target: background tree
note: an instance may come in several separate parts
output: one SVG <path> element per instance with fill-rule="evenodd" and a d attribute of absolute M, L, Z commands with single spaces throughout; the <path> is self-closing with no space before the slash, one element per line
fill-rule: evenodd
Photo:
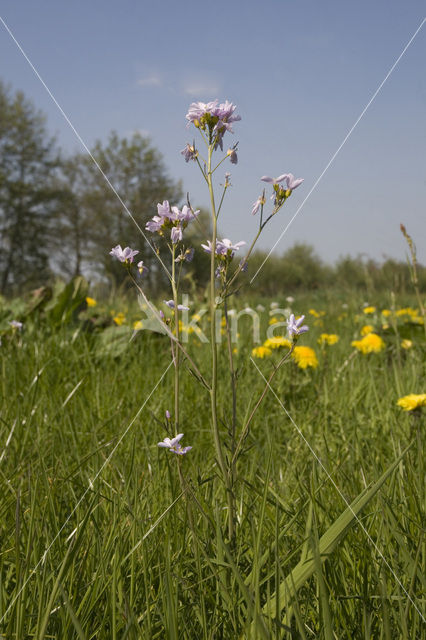
<path fill-rule="evenodd" d="M 51 241 L 55 231 L 55 221 L 58 209 L 59 194 L 56 181 L 59 158 L 54 139 L 48 137 L 45 127 L 45 118 L 20 91 L 13 94 L 0 81 L 0 289 L 2 293 L 21 291 L 23 286 L 27 287 L 44 283 L 51 276 L 50 263 Z"/>
<path fill-rule="evenodd" d="M 105 275 L 118 285 L 123 281 L 125 274 L 118 264 L 109 257 L 109 250 L 117 244 L 132 246 L 140 250 L 140 255 L 149 268 L 146 281 L 153 287 L 160 287 L 166 277 L 153 250 L 149 246 L 147 240 L 153 244 L 151 234 L 145 231 L 145 224 L 156 212 L 157 203 L 167 199 L 173 204 L 178 204 L 182 196 L 181 185 L 173 181 L 167 174 L 161 154 L 152 146 L 150 140 L 137 132 L 129 139 L 120 137 L 113 131 L 105 145 L 98 141 L 92 152 L 102 170 L 142 230 L 142 234 L 90 157 L 79 156 L 74 159 L 75 166 L 79 167 L 78 181 L 75 176 L 75 167 L 68 175 L 70 190 L 76 199 L 69 201 L 70 206 L 65 215 L 68 223 L 74 230 L 74 264 L 84 263 L 89 272 Z M 84 187 L 77 196 L 75 188 L 82 176 Z M 82 211 L 78 223 L 75 213 L 74 206 L 77 202 Z M 81 239 L 80 222 L 84 221 L 85 237 Z"/>

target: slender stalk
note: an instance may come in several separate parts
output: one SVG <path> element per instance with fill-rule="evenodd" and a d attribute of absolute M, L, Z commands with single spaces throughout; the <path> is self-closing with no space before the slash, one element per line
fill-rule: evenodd
<path fill-rule="evenodd" d="M 232 349 L 231 332 L 229 323 L 227 303 L 227 299 L 225 297 L 224 306 L 224 311 L 226 327 L 227 343 L 228 355 L 231 379 L 232 403 L 231 441 L 231 462 L 229 466 L 229 476 L 231 492 L 231 496 L 233 507 L 230 516 L 235 517 L 235 499 L 234 495 L 235 473 L 235 465 L 234 454 L 236 442 L 237 402 L 237 382 Z"/>
<path fill-rule="evenodd" d="M 180 352 L 178 348 L 173 348 L 173 340 L 172 342 L 172 347 L 174 367 L 174 413 L 175 435 L 177 435 L 179 431 L 179 386 L 180 382 L 179 377 Z M 178 293 L 176 281 L 176 265 L 175 261 L 176 245 L 174 243 L 172 249 L 172 277 L 171 281 L 174 304 L 174 312 L 175 334 L 178 345 L 180 341 L 179 312 L 178 307 Z"/>
<path fill-rule="evenodd" d="M 234 453 L 230 464 L 235 464 L 237 458 L 254 416 L 263 400 L 267 392 L 274 377 L 280 368 L 284 363 L 291 355 L 294 349 L 294 343 L 291 348 L 281 359 L 270 375 L 265 385 L 265 387 L 257 401 L 250 415 L 244 425 L 242 430 Z"/>
<path fill-rule="evenodd" d="M 164 329 L 164 331 L 182 352 L 187 360 L 189 361 L 197 377 L 201 381 L 208 391 L 210 391 L 210 385 L 204 377 L 193 359 L 182 344 L 170 330 L 168 326 L 163 322 L 157 310 L 148 299 L 143 290 L 137 282 L 129 269 L 129 275 L 133 283 L 142 297 L 147 306 Z"/>
<path fill-rule="evenodd" d="M 215 283 L 215 253 L 217 234 L 217 218 L 212 177 L 212 170 L 211 165 L 214 143 L 210 143 L 208 149 L 208 159 L 207 176 L 210 198 L 212 221 L 211 257 L 210 266 L 210 334 L 212 365 L 211 382 L 211 388 L 210 392 L 211 400 L 212 428 L 215 448 L 219 466 L 225 483 L 229 513 L 228 522 L 228 530 L 230 541 L 234 536 L 234 525 L 233 502 L 231 492 L 230 482 L 221 442 L 217 414 L 217 353 L 215 312 L 216 308 Z"/>

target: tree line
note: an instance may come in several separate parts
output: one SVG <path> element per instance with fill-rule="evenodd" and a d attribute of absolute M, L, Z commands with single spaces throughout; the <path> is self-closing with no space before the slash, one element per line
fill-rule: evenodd
<path fill-rule="evenodd" d="M 112 131 L 106 142 L 97 141 L 91 151 L 93 158 L 86 154 L 65 155 L 47 129 L 45 117 L 21 91 L 14 92 L 0 81 L 0 294 L 15 295 L 49 283 L 57 276 L 67 279 L 82 273 L 93 280 L 105 280 L 116 286 L 122 283 L 124 274 L 119 264 L 109 258 L 108 251 L 115 244 L 137 246 L 149 270 L 145 282 L 152 291 L 160 293 L 167 285 L 166 277 L 155 254 L 161 251 L 136 230 L 135 221 L 144 232 L 146 221 L 156 213 L 156 204 L 166 199 L 175 204 L 183 204 L 183 186 L 169 176 L 160 152 L 154 148 L 149 138 L 136 133 L 127 139 Z M 313 289 L 327 286 L 389 288 L 402 291 L 409 288 L 410 276 L 408 266 L 390 259 L 380 265 L 372 260 L 364 262 L 357 258 L 344 257 L 333 266 L 323 263 L 311 246 L 295 245 L 281 256 L 271 255 L 251 285 L 251 289 L 262 295 L 278 295 L 282 290 Z M 196 251 L 194 260 L 187 272 L 188 289 L 202 288 L 208 280 L 208 260 L 202 251 Z M 201 214 L 197 223 L 189 227 L 186 237 L 196 248 L 209 235 L 209 216 Z M 266 254 L 258 252 L 251 257 L 248 276 L 254 275 L 264 260 Z M 423 267 L 419 273 L 422 281 L 426 285 L 426 275 Z"/>

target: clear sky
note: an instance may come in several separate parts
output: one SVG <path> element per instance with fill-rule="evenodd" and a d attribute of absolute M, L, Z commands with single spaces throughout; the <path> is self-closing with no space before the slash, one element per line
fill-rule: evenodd
<path fill-rule="evenodd" d="M 186 129 L 185 115 L 190 101 L 229 100 L 237 104 L 241 118 L 228 142 L 239 141 L 239 164 L 223 166 L 232 173 L 232 187 L 220 226 L 223 234 L 235 241 L 251 239 L 258 221 L 249 212 L 261 189 L 260 176 L 291 172 L 306 179 L 265 231 L 260 246 L 270 249 L 303 201 L 426 15 L 425 2 L 385 0 L 349 2 L 334 0 L 290 2 L 286 0 L 193 2 L 170 0 L 88 0 L 21 0 L 2 0 L 0 13 L 89 148 L 97 138 L 105 141 L 112 128 L 124 137 L 137 130 L 150 136 L 153 144 L 162 152 L 171 177 L 182 180 L 194 206 L 208 206 L 208 197 L 195 163 L 186 164 L 179 152 L 194 134 Z M 416 242 L 420 261 L 426 264 L 426 22 L 274 250 L 280 253 L 297 241 L 311 243 L 325 260 L 334 261 L 339 255 L 365 253 L 380 260 L 386 255 L 404 260 L 406 249 L 398 224 L 403 221 Z M 80 144 L 2 24 L 0 24 L 0 78 L 26 94 L 47 115 L 49 128 L 65 151 L 81 150 Z"/>

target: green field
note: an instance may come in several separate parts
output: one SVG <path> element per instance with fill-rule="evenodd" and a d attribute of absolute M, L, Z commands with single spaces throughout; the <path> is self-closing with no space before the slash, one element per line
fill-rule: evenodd
<path fill-rule="evenodd" d="M 425 393 L 425 333 L 414 298 L 367 300 L 376 310 L 366 314 L 360 294 L 300 294 L 291 305 L 296 314 L 304 313 L 310 329 L 296 344 L 314 348 L 319 366 L 301 369 L 291 357 L 277 371 L 242 444 L 234 490 L 237 532 L 230 541 L 227 528 L 228 508 L 211 434 L 209 394 L 183 363 L 180 384 L 182 444 L 194 447 L 182 458 L 156 445 L 165 437 L 165 412 L 174 410 L 170 340 L 164 335 L 142 330 L 130 341 L 140 311 L 132 295 L 83 310 L 51 303 L 28 315 L 22 302 L 2 305 L 1 468 L 0 638 L 195 639 L 294 638 L 414 640 L 424 638 L 426 546 L 424 534 L 424 413 L 405 411 L 396 403 L 401 396 Z M 246 316 L 238 323 L 239 341 L 233 346 L 239 389 L 235 411 L 238 431 L 255 405 L 286 346 L 260 358 L 252 357 L 251 319 Z M 224 442 L 231 422 L 232 406 L 226 339 L 218 347 L 218 419 Z M 187 347 L 203 375 L 209 377 L 210 351 L 192 332 Z M 378 353 L 363 353 L 352 346 L 366 326 L 385 343 Z M 259 313 L 262 343 L 271 319 L 270 300 L 248 301 Z M 339 336 L 337 343 L 322 346 L 317 342 L 322 332 Z M 24 324 L 22 332 L 8 325 L 17 316 Z M 112 319 L 121 311 L 125 319 L 119 327 Z M 290 306 L 284 298 L 275 300 L 281 308 Z M 207 313 L 199 325 L 207 327 Z M 238 310 L 247 304 L 239 299 Z"/>

